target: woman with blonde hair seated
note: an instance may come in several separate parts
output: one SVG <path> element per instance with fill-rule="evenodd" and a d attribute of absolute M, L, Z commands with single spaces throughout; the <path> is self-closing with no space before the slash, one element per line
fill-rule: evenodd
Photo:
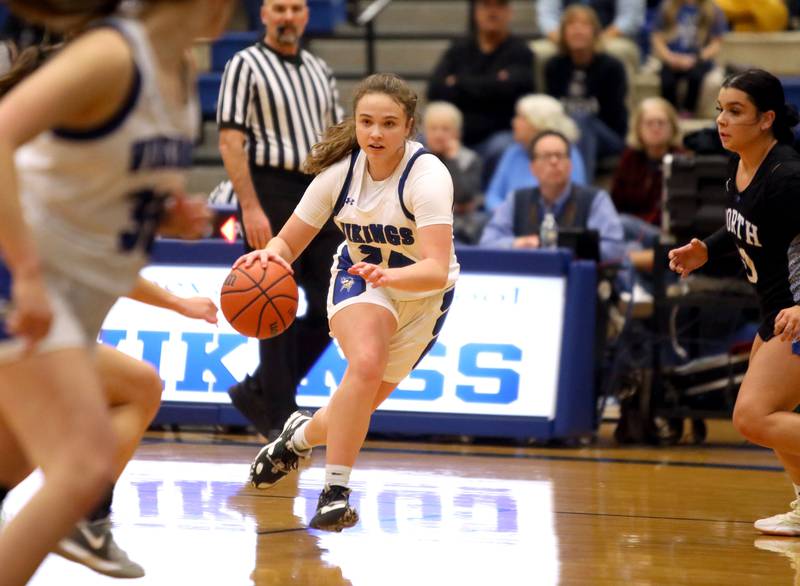
<path fill-rule="evenodd" d="M 650 246 L 658 235 L 661 218 L 661 201 L 663 185 L 662 161 L 665 154 L 682 151 L 682 138 L 676 110 L 669 102 L 660 97 L 651 97 L 642 101 L 632 114 L 629 132 L 626 139 L 627 144 L 613 177 L 611 188 L 612 199 L 622 218 L 626 239 L 639 241 Z"/>
<path fill-rule="evenodd" d="M 561 103 L 553 97 L 543 94 L 530 94 L 517 100 L 515 116 L 512 121 L 513 136 L 515 142 L 504 151 L 488 186 L 486 193 L 485 206 L 488 211 L 494 210 L 506 199 L 507 195 L 519 189 L 538 185 L 538 181 L 531 172 L 528 152 L 531 141 L 540 132 L 551 130 L 561 133 L 570 141 L 570 155 L 572 163 L 571 181 L 581 184 L 586 183 L 586 177 L 583 159 L 575 144 L 579 137 L 579 132 L 575 123 L 565 112 Z"/>

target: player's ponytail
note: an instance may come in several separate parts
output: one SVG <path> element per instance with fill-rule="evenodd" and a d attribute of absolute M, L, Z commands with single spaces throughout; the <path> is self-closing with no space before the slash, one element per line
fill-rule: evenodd
<path fill-rule="evenodd" d="M 328 128 L 321 142 L 315 144 L 304 162 L 302 169 L 305 173 L 314 175 L 318 174 L 331 165 L 340 160 L 357 147 L 355 128 L 355 122 L 353 117 L 347 117 L 341 122 Z"/>
<path fill-rule="evenodd" d="M 723 83 L 722 87 L 737 89 L 747 94 L 760 113 L 772 111 L 776 114 L 771 131 L 776 140 L 781 143 L 790 144 L 794 142 L 794 136 L 793 129 L 800 120 L 796 109 L 791 105 L 786 103 L 784 90 L 778 78 L 763 69 L 750 69 L 743 72 L 731 75 Z"/>
<path fill-rule="evenodd" d="M 405 81 L 393 74 L 378 73 L 367 77 L 359 84 L 354 93 L 352 109 L 352 115 L 340 123 L 329 128 L 326 132 L 321 142 L 314 145 L 303 165 L 303 172 L 310 174 L 317 174 L 342 159 L 358 146 L 356 137 L 354 116 L 356 108 L 360 100 L 366 95 L 376 93 L 384 94 L 390 97 L 401 106 L 408 120 L 412 122 L 408 136 L 414 136 L 416 132 L 416 108 L 418 99 L 416 94 Z"/>
<path fill-rule="evenodd" d="M 0 77 L 0 99 L 26 77 L 32 73 L 49 58 L 49 56 L 60 46 L 51 44 L 44 43 L 44 44 L 28 47 L 19 53 L 14 60 L 11 69 Z"/>

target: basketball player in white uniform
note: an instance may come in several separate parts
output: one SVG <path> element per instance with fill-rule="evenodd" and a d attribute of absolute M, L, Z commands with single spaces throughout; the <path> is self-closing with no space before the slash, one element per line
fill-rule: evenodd
<path fill-rule="evenodd" d="M 190 234 L 197 228 L 198 210 L 180 197 L 197 121 L 192 76 L 184 55 L 198 36 L 216 36 L 226 21 L 230 0 L 177 0 L 173 2 L 143 2 L 141 20 L 119 18 L 84 33 L 0 101 L 0 254 L 7 269 L 0 276 L 0 297 L 5 303 L 0 333 L 0 471 L 20 450 L 45 473 L 44 485 L 0 533 L 0 583 L 14 585 L 26 583 L 44 557 L 97 502 L 113 481 L 116 437 L 139 432 L 128 413 L 111 419 L 104 404 L 92 351 L 102 319 L 117 297 L 131 291 L 157 228 Z M 22 15 L 50 26 L 72 27 L 113 11 L 118 2 L 111 0 L 11 0 L 8 5 Z"/>
<path fill-rule="evenodd" d="M 251 484 L 262 489 L 271 486 L 297 466 L 299 457 L 309 457 L 312 446 L 327 445 L 326 480 L 311 527 L 338 531 L 357 523 L 358 513 L 349 504 L 349 474 L 367 433 L 370 416 L 433 345 L 446 317 L 459 271 L 452 240 L 453 185 L 448 171 L 438 158 L 424 151 L 421 145 L 408 139 L 413 134 L 416 96 L 396 75 L 376 74 L 365 79 L 354 94 L 354 117 L 331 129 L 306 162 L 306 170 L 317 175 L 286 225 L 264 250 L 244 255 L 237 263 L 277 261 L 288 268 L 331 215 L 346 238 L 334 259 L 328 302 L 330 328 L 349 363 L 342 382 L 328 404 L 310 418 L 298 412 L 289 417 L 279 438 L 261 449 L 251 468 Z"/>

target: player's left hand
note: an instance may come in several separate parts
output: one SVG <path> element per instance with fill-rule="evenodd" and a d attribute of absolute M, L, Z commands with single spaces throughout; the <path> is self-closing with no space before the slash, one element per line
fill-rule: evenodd
<path fill-rule="evenodd" d="M 360 276 L 371 285 L 376 288 L 389 285 L 390 281 L 390 276 L 389 269 L 385 269 L 381 266 L 363 262 L 358 262 L 348 269 L 349 274 Z"/>
<path fill-rule="evenodd" d="M 775 319 L 774 326 L 774 335 L 779 336 L 782 341 L 790 340 L 793 341 L 800 338 L 800 306 L 795 306 L 781 310 Z"/>
<path fill-rule="evenodd" d="M 211 232 L 211 223 L 212 215 L 207 203 L 207 199 L 202 196 L 191 196 L 181 193 L 175 193 L 167 205 L 166 216 L 160 227 L 161 234 L 176 236 L 187 239 L 196 239 L 209 236 Z"/>
<path fill-rule="evenodd" d="M 206 297 L 192 297 L 184 299 L 181 303 L 181 314 L 192 319 L 201 319 L 212 324 L 217 324 L 218 320 L 217 316 L 218 308 L 212 300 Z"/>

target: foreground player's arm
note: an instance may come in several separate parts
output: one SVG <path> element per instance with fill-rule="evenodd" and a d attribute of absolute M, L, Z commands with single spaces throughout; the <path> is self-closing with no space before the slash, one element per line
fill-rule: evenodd
<path fill-rule="evenodd" d="M 16 149 L 50 128 L 63 128 L 77 130 L 94 127 L 106 121 L 117 111 L 128 95 L 133 82 L 133 64 L 129 48 L 119 33 L 108 29 L 99 29 L 86 34 L 74 41 L 8 93 L 0 103 L 0 186 L 0 251 L 14 278 L 12 294 L 14 309 L 9 319 L 9 328 L 32 344 L 48 332 L 51 315 L 42 283 L 40 261 L 32 236 L 25 222 L 20 203 L 14 157 Z"/>
<path fill-rule="evenodd" d="M 150 305 L 174 311 L 186 317 L 197 319 L 201 319 L 213 324 L 217 323 L 217 308 L 213 301 L 206 297 L 179 297 L 154 283 L 140 276 L 137 280 L 132 291 L 126 297 Z"/>

